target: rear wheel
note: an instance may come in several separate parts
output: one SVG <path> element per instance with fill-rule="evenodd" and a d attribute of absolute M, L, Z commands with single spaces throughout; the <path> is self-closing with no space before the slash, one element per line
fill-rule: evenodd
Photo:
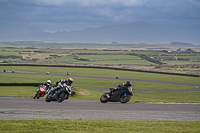
<path fill-rule="evenodd" d="M 125 94 L 121 96 L 120 101 L 122 103 L 126 103 L 131 99 L 131 95 L 127 93 L 125 93 Z"/>
<path fill-rule="evenodd" d="M 109 93 L 107 93 L 103 94 L 100 98 L 100 101 L 103 103 L 107 103 L 108 101 L 108 99 L 107 94 Z"/>

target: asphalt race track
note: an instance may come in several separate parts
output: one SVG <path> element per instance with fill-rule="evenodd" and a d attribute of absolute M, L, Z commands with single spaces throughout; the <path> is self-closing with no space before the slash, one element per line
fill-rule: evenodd
<path fill-rule="evenodd" d="M 77 119 L 100 120 L 154 120 L 177 121 L 200 121 L 200 103 L 177 103 L 173 104 L 161 103 L 128 103 L 124 104 L 118 103 L 101 103 L 100 101 L 82 100 L 66 100 L 61 103 L 54 101 L 47 103 L 44 98 L 38 99 L 27 98 L 9 97 L 0 97 L 0 119 L 33 119 L 37 118 L 58 119 Z M 181 85 L 198 86 L 192 90 L 198 91 L 200 84 L 184 83 L 179 82 L 157 81 L 152 81 L 152 82 L 156 83 L 175 84 Z M 83 76 L 74 75 L 70 75 L 71 77 L 79 76 L 85 78 L 104 78 L 113 79 L 108 77 Z M 126 80 L 146 82 L 151 82 L 150 80 L 128 79 L 119 79 L 122 80 Z M 16 72 L 22 74 L 34 74 L 45 75 L 40 73 L 26 73 Z M 56 76 L 64 76 L 62 75 L 54 74 Z M 177 91 L 184 91 L 182 90 L 174 90 Z M 64 75 L 65 76 L 70 76 L 68 75 Z M 192 91 L 191 89 L 188 90 Z"/>
<path fill-rule="evenodd" d="M 7 97 L 0 97 L 0 119 L 32 119 L 36 118 L 59 119 L 77 119 L 100 120 L 155 120 L 178 121 L 200 121 L 200 104 L 168 104 L 136 103 L 128 103 L 124 104 L 118 103 L 100 103 L 100 101 L 80 100 L 66 100 L 61 103 L 54 101 L 47 103 L 44 98 L 38 99 L 27 98 Z"/>

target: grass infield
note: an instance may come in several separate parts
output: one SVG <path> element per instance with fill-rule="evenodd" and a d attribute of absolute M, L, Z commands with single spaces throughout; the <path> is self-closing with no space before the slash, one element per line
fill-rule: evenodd
<path fill-rule="evenodd" d="M 74 120 L 70 120 L 66 119 L 62 120 L 36 119 L 32 119 L 28 120 L 0 120 L 0 132 L 4 133 L 31 133 L 35 132 L 46 133 L 81 133 L 89 133 L 93 132 L 98 133 L 106 132 L 113 133 L 132 133 L 136 132 L 143 133 L 199 133 L 200 131 L 199 124 L 200 126 L 200 121 L 121 121 L 99 120 L 84 120 L 80 119 Z"/>
<path fill-rule="evenodd" d="M 129 102 L 170 102 L 193 103 L 200 103 L 199 97 L 200 91 L 189 91 L 191 89 L 195 88 L 195 86 L 188 86 L 180 85 L 166 84 L 143 82 L 137 82 L 133 81 L 132 89 L 137 89 L 137 91 L 133 91 L 133 96 Z M 80 75 L 108 77 L 113 77 L 118 74 L 120 77 L 125 78 L 155 80 L 172 81 L 194 83 L 199 83 L 199 77 L 194 77 L 180 76 L 159 74 L 136 72 L 124 71 L 103 69 L 85 68 L 60 67 L 32 67 L 10 66 L 6 66 L 6 68 L 9 71 L 13 70 L 18 71 L 31 72 L 46 73 L 46 71 L 56 74 L 61 74 L 69 72 L 75 75 Z M 126 81 L 115 79 L 112 80 L 104 79 L 87 78 L 75 77 L 71 76 L 74 80 L 73 86 L 74 86 L 77 92 L 75 97 L 71 97 L 71 99 L 98 100 L 102 94 L 102 92 L 109 91 L 109 88 L 115 87 L 118 84 L 125 83 Z M 40 75 L 19 74 L 13 73 L 1 73 L 0 79 L 0 83 L 43 83 L 49 79 L 53 82 L 57 82 L 60 78 L 67 79 L 69 76 L 62 76 Z M 18 87 L 20 86 L 12 87 L 6 87 L 0 86 L 0 96 L 10 96 L 29 97 L 33 97 L 38 87 Z M 82 89 L 78 87 L 91 87 L 108 88 L 106 89 Z M 167 91 L 142 91 L 142 89 L 164 90 Z M 180 90 L 184 89 L 188 89 L 188 91 L 173 91 L 173 90 Z M 5 68 L 5 66 L 0 66 L 0 70 L 1 69 Z M 7 89 L 9 91 L 3 91 Z"/>
<path fill-rule="evenodd" d="M 58 133 L 62 132 L 77 133 L 81 132 L 84 133 L 88 133 L 92 132 L 99 133 L 103 132 L 116 133 L 132 133 L 136 132 L 143 133 L 188 133 L 200 133 L 200 121 L 122 121 L 100 120 L 86 120 L 78 119 L 74 120 L 62 119 L 39 119 L 17 120 L 0 120 L 0 132 L 5 133 L 31 133 L 35 132 L 50 133 Z M 9 71 L 16 70 L 14 71 L 35 72 L 46 73 L 48 70 L 50 73 L 61 74 L 69 72 L 74 75 L 85 75 L 92 76 L 113 77 L 117 75 L 124 78 L 147 79 L 155 80 L 172 81 L 194 83 L 199 83 L 199 78 L 182 76 L 177 76 L 157 74 L 143 73 L 112 70 L 96 69 L 74 68 L 66 67 L 68 68 L 50 67 L 28 67 L 6 66 L 6 70 Z M 176 102 L 199 103 L 200 101 L 199 99 L 200 91 L 133 91 L 133 96 L 129 102 L 169 102 L 167 103 Z M 77 88 L 78 86 L 89 87 L 96 87 L 107 88 L 114 87 L 118 84 L 126 81 L 119 80 L 94 79 L 88 78 L 73 77 L 74 81 L 73 85 L 76 87 L 72 89 L 75 90 L 77 94 L 69 99 L 90 100 L 98 100 L 102 94 L 102 92 L 109 91 L 108 89 L 85 89 Z M 0 83 L 42 83 L 49 79 L 53 82 L 57 81 L 61 78 L 68 78 L 66 77 L 55 76 L 45 75 L 28 75 L 24 74 L 4 73 L 0 73 Z M 0 86 L 0 96 L 34 97 L 37 87 L 23 86 Z M 191 89 L 195 87 L 189 86 L 176 85 L 152 83 L 138 82 L 133 82 L 133 89 L 162 89 L 166 90 L 181 89 Z M 5 68 L 5 66 L 0 66 L 0 70 Z"/>

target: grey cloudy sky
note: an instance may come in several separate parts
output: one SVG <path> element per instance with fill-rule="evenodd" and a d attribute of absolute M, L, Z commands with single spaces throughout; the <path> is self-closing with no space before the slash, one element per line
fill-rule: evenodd
<path fill-rule="evenodd" d="M 11 25 L 15 23 L 19 23 L 38 27 L 42 29 L 47 32 L 66 31 L 83 29 L 89 27 L 99 27 L 104 25 L 121 24 L 133 22 L 137 21 L 153 23 L 165 25 L 189 25 L 200 26 L 200 0 L 0 0 L 0 23 L 2 27 L 5 23 Z"/>

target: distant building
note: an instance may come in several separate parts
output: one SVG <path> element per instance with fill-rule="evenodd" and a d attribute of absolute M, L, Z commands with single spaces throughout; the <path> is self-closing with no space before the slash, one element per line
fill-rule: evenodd
<path fill-rule="evenodd" d="M 197 51 L 190 49 L 186 49 L 185 52 L 188 53 L 193 53 Z"/>
<path fill-rule="evenodd" d="M 181 48 L 178 49 L 174 52 L 181 53 L 195 53 L 197 51 L 190 49 L 190 48 L 185 50 L 181 50 Z"/>

